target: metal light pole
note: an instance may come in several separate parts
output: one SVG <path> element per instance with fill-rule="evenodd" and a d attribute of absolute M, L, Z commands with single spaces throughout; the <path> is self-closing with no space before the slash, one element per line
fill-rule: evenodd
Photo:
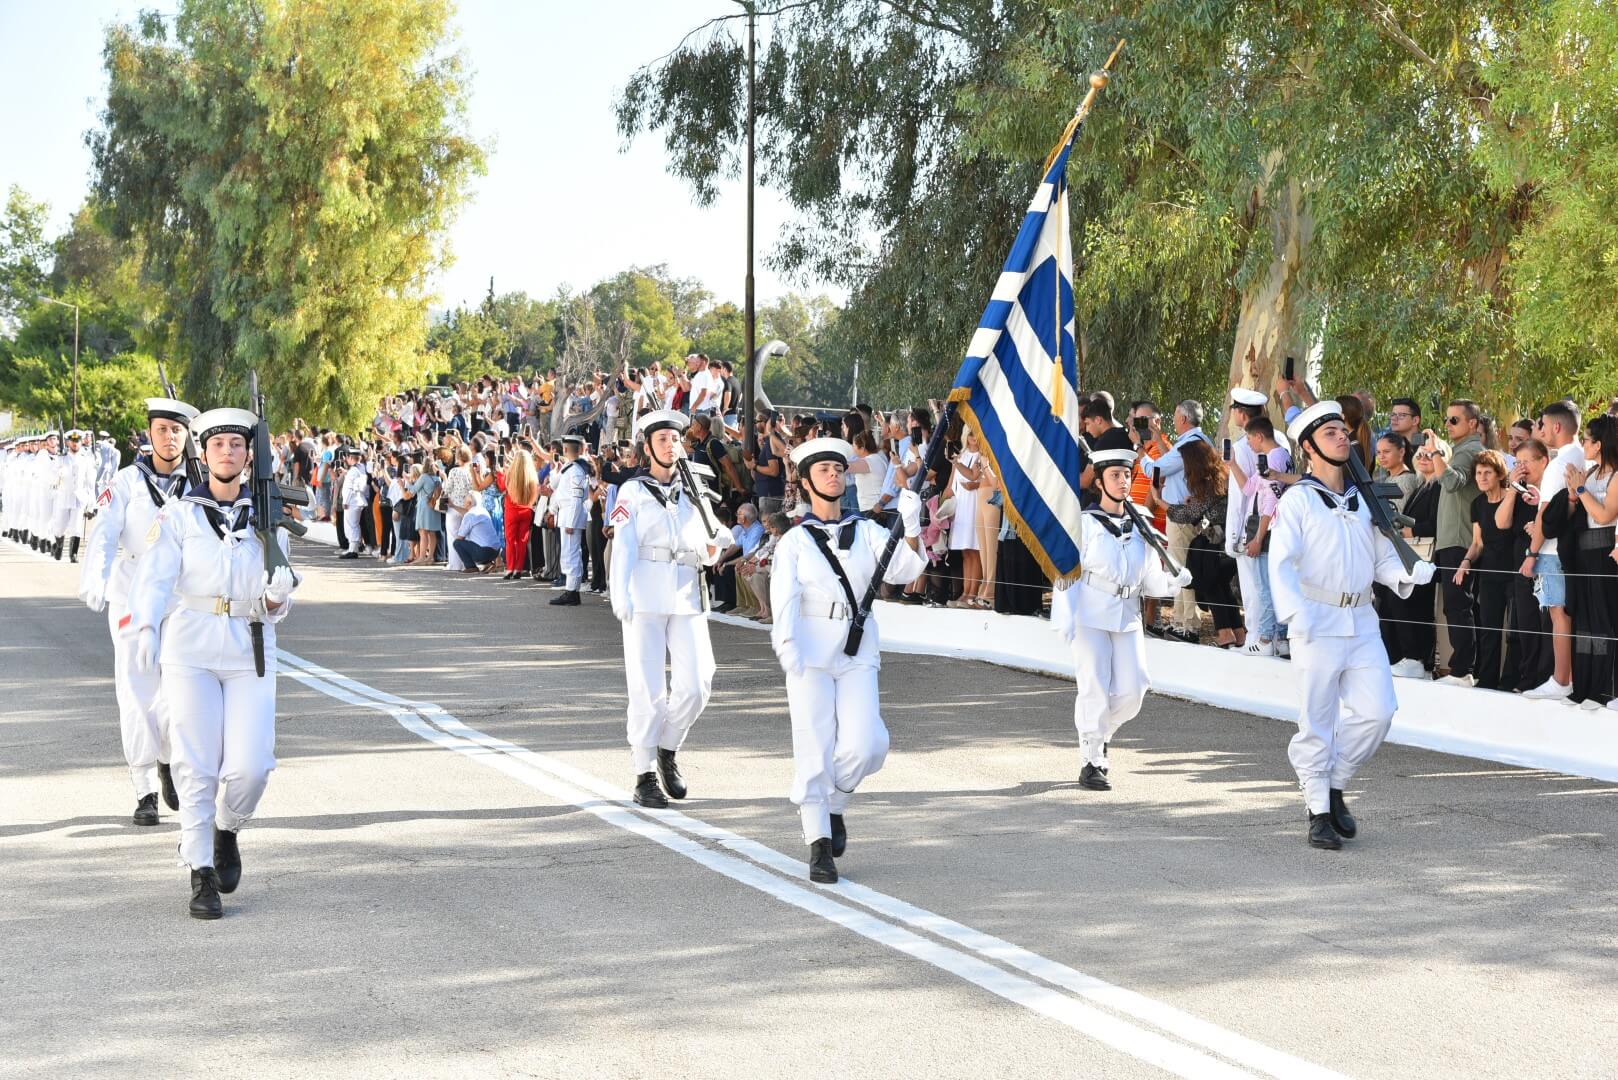
<path fill-rule="evenodd" d="M 79 393 L 79 348 L 80 326 L 80 305 L 61 301 L 47 296 L 41 296 L 40 299 L 55 305 L 73 309 L 75 314 L 73 363 L 72 368 L 72 426 L 77 429 L 77 413 Z"/>
<path fill-rule="evenodd" d="M 754 265 L 755 111 L 756 47 L 756 8 L 753 0 L 738 0 L 748 13 L 748 69 L 746 183 L 746 265 L 744 317 L 745 337 L 746 382 L 742 404 L 744 451 L 750 458 L 757 453 L 754 411 L 754 400 L 757 392 L 758 376 L 755 353 L 756 333 Z"/>

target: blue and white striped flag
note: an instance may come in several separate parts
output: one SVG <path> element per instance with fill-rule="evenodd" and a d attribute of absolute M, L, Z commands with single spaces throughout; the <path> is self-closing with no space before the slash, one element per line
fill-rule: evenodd
<path fill-rule="evenodd" d="M 1081 449 L 1066 165 L 1079 125 L 1074 123 L 1054 153 L 976 331 L 950 395 L 967 423 L 973 427 L 1003 486 L 1004 509 L 1047 574 L 1056 581 L 1071 580 L 1080 570 L 1080 478 L 1084 458 Z"/>

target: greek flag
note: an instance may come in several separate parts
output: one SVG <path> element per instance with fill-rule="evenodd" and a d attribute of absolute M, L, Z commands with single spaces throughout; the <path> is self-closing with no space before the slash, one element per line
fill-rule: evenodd
<path fill-rule="evenodd" d="M 1080 479 L 1084 458 L 1081 448 L 1066 164 L 1079 124 L 1073 123 L 1052 155 L 949 395 L 974 430 L 1002 485 L 1005 510 L 1035 558 L 1054 581 L 1070 580 L 1080 572 Z"/>

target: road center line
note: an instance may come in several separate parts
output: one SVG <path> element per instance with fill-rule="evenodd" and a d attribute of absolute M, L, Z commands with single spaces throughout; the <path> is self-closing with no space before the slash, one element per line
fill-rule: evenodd
<path fill-rule="evenodd" d="M 1147 997 L 1086 974 L 1005 941 L 847 879 L 834 886 L 808 887 L 798 883 L 803 864 L 752 840 L 675 811 L 631 810 L 628 794 L 575 767 L 473 729 L 434 704 L 410 700 L 371 687 L 284 651 L 279 652 L 286 675 L 339 701 L 382 712 L 419 737 L 473 758 L 555 798 L 590 812 L 610 824 L 652 840 L 730 878 L 955 975 L 1149 1063 L 1181 1076 L 1243 1076 L 1244 1072 L 993 965 L 1005 965 L 1272 1077 L 1341 1080 L 1340 1075 Z M 834 896 L 950 942 L 952 949 L 838 902 Z M 741 854 L 741 860 L 693 841 L 693 836 Z"/>

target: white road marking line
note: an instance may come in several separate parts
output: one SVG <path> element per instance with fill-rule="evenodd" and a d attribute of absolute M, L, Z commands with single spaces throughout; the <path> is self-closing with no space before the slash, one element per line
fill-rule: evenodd
<path fill-rule="evenodd" d="M 834 886 L 805 887 L 799 884 L 805 865 L 755 841 L 675 811 L 631 810 L 628 794 L 575 767 L 473 729 L 435 705 L 406 699 L 353 680 L 282 650 L 281 659 L 298 670 L 289 675 L 337 699 L 384 712 L 421 737 L 466 754 L 544 791 L 567 791 L 558 798 L 691 857 L 712 869 L 928 962 L 1168 1070 L 1180 1071 L 1040 1007 L 1044 998 L 1022 999 L 1000 984 L 1010 978 L 1018 995 L 1043 988 L 994 967 L 970 974 L 914 950 L 913 943 L 934 944 L 880 920 L 872 920 L 881 931 L 870 933 L 846 920 L 848 916 L 868 918 L 826 898 L 835 895 L 917 929 L 924 930 L 980 957 L 1021 971 L 1267 1075 L 1290 1080 L 1342 1080 L 1342 1075 L 1273 1048 L 1146 996 L 1083 973 L 998 938 L 846 879 Z M 794 880 L 788 882 L 766 874 L 767 886 L 731 872 L 729 857 L 697 844 L 694 849 L 713 859 L 692 854 L 684 837 L 669 833 L 682 847 L 669 842 L 643 815 L 687 834 L 714 842 Z M 1244 1075 L 1216 1060 L 1196 1055 L 1197 1075 Z M 1131 1038 L 1159 1039 L 1154 1033 L 1124 1023 Z M 1116 1024 L 1122 1022 L 1061 997 L 1091 1015 Z M 974 965 L 982 962 L 944 948 L 944 952 Z M 781 888 L 824 903 L 807 903 L 802 897 L 781 895 Z M 988 983 L 973 975 L 991 973 Z M 906 936 L 897 942 L 888 939 L 895 933 Z M 624 814 L 639 826 L 618 820 Z"/>
<path fill-rule="evenodd" d="M 437 745 L 465 754 L 555 799 L 592 813 L 603 821 L 661 845 L 735 881 L 949 973 L 1058 1022 L 1141 1061 L 1185 1078 L 1249 1078 L 1251 1074 L 1105 1013 L 1058 992 L 848 906 L 819 891 L 787 881 L 748 861 L 711 849 L 614 801 L 598 799 L 515 757 L 462 736 L 436 729 L 409 707 L 359 695 L 346 687 L 360 685 L 312 664 L 302 671 L 294 658 L 282 652 L 283 673 L 309 687 L 345 703 L 386 713 L 407 730 Z"/>

